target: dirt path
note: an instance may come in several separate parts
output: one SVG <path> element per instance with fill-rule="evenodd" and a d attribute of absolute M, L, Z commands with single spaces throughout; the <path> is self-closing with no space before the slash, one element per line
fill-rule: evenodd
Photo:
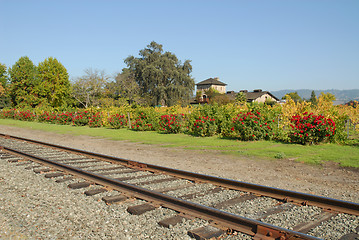
<path fill-rule="evenodd" d="M 355 202 L 359 202 L 359 171 L 350 169 L 341 168 L 336 164 L 330 163 L 320 166 L 314 166 L 288 160 L 275 160 L 249 159 L 223 155 L 219 154 L 214 151 L 204 151 L 186 150 L 178 148 L 165 148 L 154 145 L 149 145 L 119 141 L 114 141 L 85 136 L 75 136 L 59 134 L 36 130 L 26 129 L 0 125 L 0 133 L 34 139 L 47 142 L 104 154 L 174 168 L 243 181 L 280 188 L 303 192 Z"/>

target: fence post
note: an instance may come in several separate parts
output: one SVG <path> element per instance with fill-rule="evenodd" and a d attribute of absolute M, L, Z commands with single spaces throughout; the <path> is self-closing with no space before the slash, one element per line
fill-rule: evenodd
<path fill-rule="evenodd" d="M 127 112 L 128 118 L 128 128 L 131 128 L 131 121 L 129 112 Z"/>
<path fill-rule="evenodd" d="M 277 118 L 277 126 L 279 130 L 279 127 L 280 123 L 279 125 L 280 119 L 280 115 L 278 115 Z"/>
<path fill-rule="evenodd" d="M 349 138 L 349 134 L 350 124 L 350 119 L 347 119 L 347 138 Z"/>

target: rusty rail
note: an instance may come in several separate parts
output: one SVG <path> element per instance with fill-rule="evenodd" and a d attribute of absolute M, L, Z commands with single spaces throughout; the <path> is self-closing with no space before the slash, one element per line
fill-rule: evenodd
<path fill-rule="evenodd" d="M 72 148 L 38 141 L 19 137 L 0 134 L 2 136 L 27 141 L 52 147 L 59 148 L 64 150 L 82 154 L 107 160 L 146 170 L 163 172 L 174 176 L 195 181 L 207 182 L 215 185 L 237 190 L 250 192 L 255 194 L 273 198 L 287 202 L 291 202 L 302 205 L 307 205 L 316 206 L 331 211 L 335 211 L 349 214 L 359 216 L 359 204 L 357 203 L 346 201 L 325 197 L 293 191 L 244 182 L 240 181 L 217 177 L 181 170 L 134 161 L 130 160 L 87 151 Z"/>
<path fill-rule="evenodd" d="M 131 196 L 139 198 L 174 210 L 186 214 L 208 220 L 229 231 L 238 231 L 255 237 L 253 239 L 275 239 L 284 240 L 288 239 L 307 240 L 314 240 L 319 238 L 279 227 L 259 221 L 243 217 L 229 213 L 210 207 L 208 207 L 164 194 L 153 191 L 104 176 L 100 174 L 95 174 L 89 171 L 50 160 L 30 154 L 25 153 L 11 148 L 2 146 L 3 149 L 10 152 L 27 158 L 75 175 L 85 179 L 102 185 L 107 186 Z"/>

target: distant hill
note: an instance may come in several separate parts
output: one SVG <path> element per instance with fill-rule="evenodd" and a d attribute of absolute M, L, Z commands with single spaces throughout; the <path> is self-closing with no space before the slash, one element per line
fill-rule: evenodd
<path fill-rule="evenodd" d="M 334 89 L 331 89 L 327 90 L 314 90 L 316 95 L 318 97 L 319 97 L 321 92 L 334 94 L 337 100 L 340 100 L 346 102 L 351 100 L 355 100 L 359 101 L 359 89 L 341 90 Z M 299 96 L 306 99 L 310 99 L 312 91 L 314 91 L 310 89 L 301 89 L 297 90 L 289 89 L 285 89 L 287 90 L 271 91 L 271 93 L 280 99 L 288 93 L 293 92 L 297 92 Z"/>

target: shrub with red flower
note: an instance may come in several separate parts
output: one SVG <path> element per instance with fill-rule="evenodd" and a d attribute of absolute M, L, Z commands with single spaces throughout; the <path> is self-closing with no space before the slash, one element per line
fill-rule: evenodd
<path fill-rule="evenodd" d="M 15 109 L 10 109 L 8 110 L 4 110 L 0 111 L 0 118 L 5 118 L 3 119 L 9 118 L 13 118 L 11 119 L 15 118 L 15 117 L 17 110 Z"/>
<path fill-rule="evenodd" d="M 39 122 L 54 123 L 56 122 L 57 114 L 53 112 L 49 112 L 45 111 L 39 115 L 38 120 Z"/>
<path fill-rule="evenodd" d="M 143 131 L 148 131 L 155 130 L 153 123 L 155 122 L 154 117 L 152 116 L 147 112 L 140 111 L 134 121 L 133 123 L 132 121 L 131 128 L 132 130 Z"/>
<path fill-rule="evenodd" d="M 68 111 L 60 113 L 59 113 L 56 118 L 56 123 L 59 124 L 64 125 L 68 125 L 72 124 L 73 117 L 73 113 L 71 112 L 66 112 Z"/>
<path fill-rule="evenodd" d="M 273 136 L 273 127 L 274 121 L 267 119 L 261 115 L 260 111 L 248 111 L 250 112 L 240 113 L 235 117 L 231 119 L 233 120 L 226 125 L 228 129 L 222 132 L 223 135 L 227 137 L 239 139 L 245 141 L 252 140 L 271 139 Z"/>
<path fill-rule="evenodd" d="M 84 126 L 88 124 L 91 116 L 93 115 L 88 111 L 86 110 L 83 111 L 78 111 L 74 114 L 73 119 L 73 125 L 78 126 Z"/>
<path fill-rule="evenodd" d="M 115 114 L 113 116 L 112 114 L 108 120 L 108 122 L 111 127 L 112 128 L 116 129 L 123 128 L 127 126 L 127 117 L 126 119 L 125 115 Z"/>
<path fill-rule="evenodd" d="M 36 115 L 32 112 L 29 110 L 23 110 L 16 112 L 16 114 L 14 115 L 14 119 L 18 120 L 27 121 L 34 121 L 36 119 Z"/>
<path fill-rule="evenodd" d="M 88 123 L 89 127 L 93 127 L 91 128 L 98 127 L 102 127 L 103 123 L 102 122 L 102 113 L 100 112 L 98 112 L 94 114 L 89 117 L 89 121 Z"/>
<path fill-rule="evenodd" d="M 291 121 L 291 130 L 289 133 L 290 142 L 303 144 L 310 143 L 318 143 L 331 140 L 334 136 L 336 132 L 336 128 L 335 123 L 331 118 L 327 118 L 321 115 L 318 116 L 311 113 L 304 112 L 303 116 L 299 115 L 292 116 Z"/>
<path fill-rule="evenodd" d="M 201 136 L 206 137 L 215 135 L 217 132 L 218 128 L 217 124 L 216 119 L 208 116 L 202 116 L 192 122 L 190 128 L 190 133 L 196 136 Z"/>
<path fill-rule="evenodd" d="M 182 131 L 184 124 L 184 114 L 172 114 L 168 115 L 162 115 L 159 122 L 159 128 L 160 132 L 169 133 L 178 133 Z"/>

